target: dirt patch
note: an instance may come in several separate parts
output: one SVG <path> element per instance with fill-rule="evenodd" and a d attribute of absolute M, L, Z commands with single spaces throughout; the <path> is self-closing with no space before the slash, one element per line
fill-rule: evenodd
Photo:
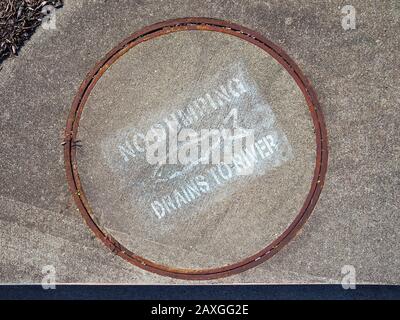
<path fill-rule="evenodd" d="M 51 7 L 45 7 L 49 5 L 59 9 L 63 4 L 63 0 L 51 0 L 47 1 L 41 0 L 2 0 L 0 3 L 0 63 L 2 63 L 5 59 L 11 55 L 17 55 L 19 50 L 23 45 L 26 40 L 28 40 L 38 26 L 39 26 Z"/>

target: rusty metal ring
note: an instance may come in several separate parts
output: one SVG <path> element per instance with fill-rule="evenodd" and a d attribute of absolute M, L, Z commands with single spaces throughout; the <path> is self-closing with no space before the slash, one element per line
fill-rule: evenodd
<path fill-rule="evenodd" d="M 194 17 L 170 20 L 150 25 L 133 34 L 114 48 L 100 61 L 96 64 L 83 81 L 75 98 L 67 122 L 65 134 L 64 153 L 67 181 L 77 206 L 87 224 L 97 237 L 116 254 L 133 264 L 143 269 L 162 275 L 181 279 L 202 280 L 214 279 L 227 276 L 241 272 L 258 265 L 270 258 L 292 239 L 307 220 L 315 206 L 323 186 L 328 164 L 328 148 L 327 133 L 322 113 L 315 93 L 310 83 L 292 59 L 280 48 L 258 33 L 236 24 L 215 19 Z M 96 222 L 82 187 L 78 172 L 76 153 L 74 145 L 77 135 L 80 117 L 84 106 L 91 91 L 102 74 L 119 58 L 130 49 L 140 43 L 169 33 L 185 30 L 200 30 L 220 32 L 236 36 L 257 46 L 265 51 L 279 62 L 290 74 L 300 88 L 306 100 L 313 121 L 316 138 L 316 162 L 311 187 L 302 207 L 299 213 L 287 229 L 269 245 L 255 254 L 239 262 L 218 268 L 193 270 L 173 268 L 155 263 L 135 254 L 124 247 L 110 235 L 105 232 Z"/>

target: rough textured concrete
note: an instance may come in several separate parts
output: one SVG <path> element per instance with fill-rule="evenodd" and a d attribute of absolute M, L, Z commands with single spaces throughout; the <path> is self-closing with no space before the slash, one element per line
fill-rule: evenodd
<path fill-rule="evenodd" d="M 144 43 L 133 48 L 116 62 L 98 81 L 87 102 L 80 123 L 83 129 L 77 138 L 83 146 L 78 149 L 78 165 L 82 186 L 94 215 L 108 231 L 134 253 L 171 267 L 192 268 L 219 267 L 240 261 L 263 249 L 287 228 L 301 209 L 309 191 L 315 167 L 315 136 L 307 104 L 299 88 L 283 67 L 259 48 L 238 38 L 220 33 L 201 31 L 186 31 L 167 35 Z M 147 162 L 145 153 L 134 147 L 134 135 L 139 132 L 146 134 L 153 125 L 160 124 L 165 135 L 177 134 L 167 129 L 163 119 L 171 120 L 171 113 L 175 115 L 182 127 L 189 127 L 199 135 L 203 129 L 233 129 L 232 110 L 237 110 L 236 126 L 254 131 L 255 163 L 253 171 L 243 176 L 235 165 L 199 164 L 193 166 L 178 164 L 165 164 L 161 167 Z M 255 147 L 255 143 L 270 136 L 273 146 L 270 153 L 264 142 L 263 159 Z M 190 120 L 181 117 L 177 110 L 184 111 Z M 128 149 L 137 154 L 126 154 Z M 219 99 L 223 91 L 225 100 Z M 143 140 L 138 138 L 140 149 Z M 224 152 L 218 145 L 218 153 Z"/>
<path fill-rule="evenodd" d="M 68 2 L 57 14 L 57 30 L 39 30 L 16 58 L 6 61 L 0 71 L 1 161 L 1 267 L 0 278 L 2 282 L 40 282 L 42 267 L 47 264 L 56 265 L 58 282 L 94 282 L 169 283 L 178 281 L 156 276 L 131 266 L 111 253 L 91 235 L 72 203 L 65 183 L 61 142 L 66 117 L 77 88 L 87 72 L 106 52 L 132 32 L 148 24 L 172 18 L 190 16 L 206 16 L 233 21 L 258 31 L 280 46 L 297 62 L 313 84 L 318 94 L 326 120 L 330 143 L 330 160 L 327 180 L 320 201 L 303 230 L 283 251 L 257 268 L 217 282 L 311 283 L 320 282 L 340 282 L 342 265 L 353 265 L 357 272 L 357 281 L 365 283 L 399 283 L 399 153 L 399 113 L 399 39 L 400 7 L 397 1 L 351 1 L 357 10 L 357 30 L 342 30 L 340 7 L 347 3 L 340 1 L 204 1 L 200 2 L 186 1 L 163 2 L 155 1 L 72 1 Z"/>

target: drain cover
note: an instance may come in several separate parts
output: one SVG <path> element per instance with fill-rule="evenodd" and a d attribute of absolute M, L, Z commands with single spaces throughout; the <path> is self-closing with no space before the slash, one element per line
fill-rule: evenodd
<path fill-rule="evenodd" d="M 188 18 L 164 22 L 146 28 L 134 34 L 110 52 L 87 76 L 74 101 L 66 129 L 65 157 L 68 181 L 76 202 L 87 223 L 99 238 L 117 254 L 140 267 L 160 274 L 189 279 L 211 279 L 243 271 L 264 261 L 275 253 L 292 238 L 311 213 L 322 187 L 327 165 L 327 143 L 325 127 L 315 94 L 300 70 L 282 50 L 256 33 L 240 26 L 218 20 L 199 18 Z"/>

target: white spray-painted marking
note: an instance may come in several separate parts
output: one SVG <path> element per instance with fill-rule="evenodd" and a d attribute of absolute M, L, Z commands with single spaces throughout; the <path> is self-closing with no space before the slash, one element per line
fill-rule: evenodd
<path fill-rule="evenodd" d="M 271 107 L 258 93 L 256 85 L 250 80 L 243 65 L 235 65 L 229 73 L 216 75 L 207 82 L 203 81 L 200 83 L 210 83 L 206 88 L 197 88 L 191 92 L 199 92 L 186 107 L 180 108 L 155 121 L 148 130 L 154 130 L 161 128 L 174 130 L 171 124 L 174 120 L 178 123 L 177 134 L 184 128 L 191 128 L 195 130 L 208 129 L 234 128 L 238 127 L 255 130 L 254 143 L 241 154 L 234 155 L 232 164 L 223 163 L 208 165 L 201 164 L 203 159 L 197 159 L 188 164 L 171 163 L 150 165 L 146 160 L 146 150 L 145 146 L 146 130 L 138 130 L 133 127 L 124 128 L 106 138 L 102 144 L 104 156 L 110 168 L 120 179 L 121 183 L 128 185 L 134 194 L 140 194 L 140 203 L 144 203 L 148 211 L 157 219 L 165 218 L 195 203 L 199 203 L 203 200 L 208 202 L 219 199 L 218 193 L 223 192 L 228 194 L 240 187 L 240 181 L 245 181 L 242 176 L 251 173 L 250 178 L 262 175 L 276 167 L 280 166 L 293 157 L 291 147 L 284 132 L 279 128 Z M 169 160 L 176 157 L 177 152 L 183 148 L 184 144 L 165 137 L 168 147 L 167 153 Z M 210 150 L 223 148 L 220 144 L 213 144 Z"/>

